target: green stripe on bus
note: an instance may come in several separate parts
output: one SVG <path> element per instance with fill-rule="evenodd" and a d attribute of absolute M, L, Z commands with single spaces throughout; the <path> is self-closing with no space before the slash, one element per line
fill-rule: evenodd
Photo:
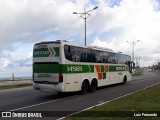
<path fill-rule="evenodd" d="M 94 65 L 89 65 L 90 69 L 90 72 L 94 72 Z"/>
<path fill-rule="evenodd" d="M 33 67 L 33 72 L 36 73 L 60 73 L 60 68 L 59 64 L 34 64 Z"/>
<path fill-rule="evenodd" d="M 54 64 L 51 63 L 47 64 L 34 64 L 33 67 L 33 72 L 36 73 L 67 73 L 65 74 L 70 73 L 92 73 L 97 71 L 94 71 L 95 67 L 94 69 L 94 65 L 80 65 L 76 64 L 78 65 L 68 64 Z M 125 71 L 125 66 L 109 66 L 109 72 L 121 71 Z M 101 73 L 102 72 L 104 77 L 106 77 L 104 73 L 107 73 L 104 70 L 104 65 L 100 65 L 101 69 Z"/>
<path fill-rule="evenodd" d="M 34 64 L 33 67 L 33 72 L 36 73 L 87 73 L 91 72 L 90 73 L 94 72 L 94 66 L 92 65 L 79 65 L 63 64 Z"/>

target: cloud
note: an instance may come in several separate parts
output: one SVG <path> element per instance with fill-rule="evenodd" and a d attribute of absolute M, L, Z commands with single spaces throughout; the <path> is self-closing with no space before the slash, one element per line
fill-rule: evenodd
<path fill-rule="evenodd" d="M 121 29 L 121 33 L 119 35 L 115 35 L 113 34 L 112 38 L 109 40 L 104 40 L 105 36 L 103 36 L 103 40 L 98 40 L 100 36 L 97 36 L 92 44 L 93 45 L 98 45 L 102 46 L 109 47 L 112 49 L 121 51 L 128 54 L 132 55 L 132 49 L 126 41 L 130 41 L 131 42 L 135 41 L 140 40 L 140 42 L 136 43 L 135 50 L 135 57 L 139 57 L 140 55 L 143 62 L 143 66 L 150 65 L 151 65 L 160 58 L 159 57 L 160 53 L 158 49 L 159 49 L 160 45 L 160 33 L 159 35 L 160 27 L 160 12 L 156 10 L 160 7 L 158 1 L 152 0 L 122 0 L 119 6 L 107 7 L 103 7 L 103 11 L 101 11 L 104 16 L 105 16 L 105 14 L 109 16 L 109 19 L 103 17 L 103 21 L 104 27 L 102 24 L 100 30 L 100 32 L 104 31 L 108 32 L 112 30 L 114 28 L 118 27 Z M 104 3 L 100 6 L 105 6 L 106 4 Z M 99 44 L 97 44 L 97 41 L 99 41 Z"/>
<path fill-rule="evenodd" d="M 31 66 L 32 62 L 32 53 L 29 53 L 25 55 L 10 55 L 10 54 L 2 56 L 1 54 L 0 59 L 0 64 L 1 66 L 0 70 L 3 70 L 3 68 L 9 68 L 14 67 L 12 68 L 18 67 L 22 67 Z"/>
<path fill-rule="evenodd" d="M 1 39 L 0 43 L 4 45 L 0 45 L 0 50 L 4 49 L 8 47 L 11 47 L 11 44 L 16 41 L 25 42 L 34 42 L 39 41 L 46 38 L 47 37 L 52 35 L 55 36 L 59 36 L 59 39 L 64 39 L 69 37 L 67 36 L 71 36 L 74 35 L 70 33 L 74 32 L 74 28 L 78 27 L 80 26 L 76 26 L 74 15 L 72 14 L 76 7 L 72 2 L 60 0 L 54 1 L 56 0 L 33 0 L 35 1 L 29 0 L 6 0 L 4 1 L 0 1 L 0 7 L 1 5 L 0 12 L 3 13 L 0 17 L 0 35 Z M 83 3 L 79 2 L 75 4 L 81 4 Z"/>

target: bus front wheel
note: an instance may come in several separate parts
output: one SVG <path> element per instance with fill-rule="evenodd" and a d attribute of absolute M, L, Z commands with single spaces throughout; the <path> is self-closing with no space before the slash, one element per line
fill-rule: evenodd
<path fill-rule="evenodd" d="M 91 92 L 95 92 L 97 88 L 97 80 L 95 79 L 93 79 L 91 83 L 90 90 Z"/>
<path fill-rule="evenodd" d="M 89 88 L 89 84 L 87 80 L 86 80 L 84 81 L 83 82 L 81 88 L 81 94 L 86 94 L 88 92 Z"/>
<path fill-rule="evenodd" d="M 123 85 L 127 83 L 127 76 L 124 76 L 122 84 L 123 84 Z"/>

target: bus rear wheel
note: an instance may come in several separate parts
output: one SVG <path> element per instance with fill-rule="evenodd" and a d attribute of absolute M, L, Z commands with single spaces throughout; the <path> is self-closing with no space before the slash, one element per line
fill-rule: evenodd
<path fill-rule="evenodd" d="M 90 90 L 91 92 L 95 92 L 97 88 L 97 80 L 93 79 L 90 86 Z"/>
<path fill-rule="evenodd" d="M 88 92 L 89 88 L 89 84 L 87 80 L 86 80 L 84 81 L 83 82 L 81 88 L 81 94 L 86 94 Z"/>

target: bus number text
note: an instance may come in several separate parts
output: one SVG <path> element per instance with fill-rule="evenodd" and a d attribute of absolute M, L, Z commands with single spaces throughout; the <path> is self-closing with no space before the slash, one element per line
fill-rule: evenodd
<path fill-rule="evenodd" d="M 67 68 L 69 73 L 71 70 L 71 72 L 78 71 L 82 71 L 82 66 L 68 66 Z"/>

